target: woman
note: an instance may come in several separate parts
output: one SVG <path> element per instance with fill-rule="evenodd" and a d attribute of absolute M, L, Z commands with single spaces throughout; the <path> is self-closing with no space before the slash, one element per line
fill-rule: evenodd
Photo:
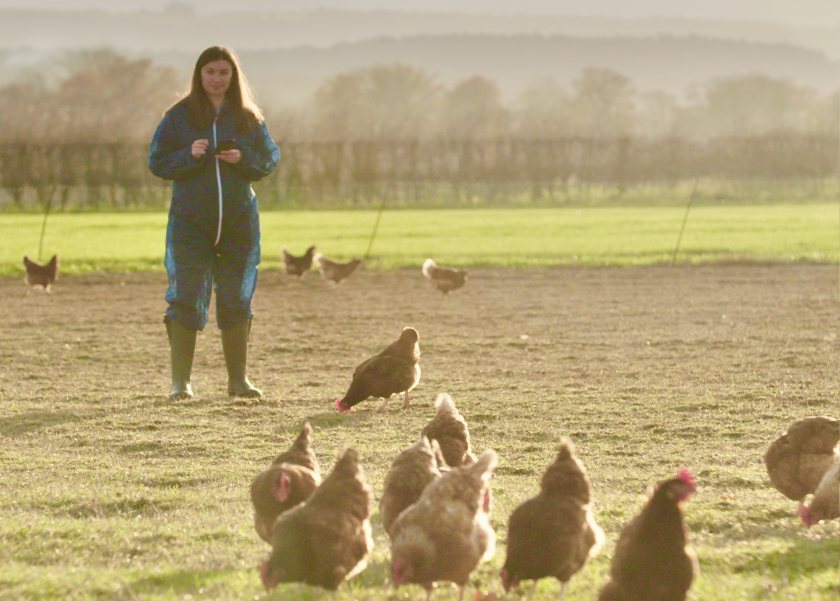
<path fill-rule="evenodd" d="M 150 148 L 149 167 L 155 175 L 173 181 L 173 194 L 167 227 L 165 261 L 169 285 L 165 296 L 168 306 L 164 317 L 171 349 L 172 385 L 169 399 L 191 398 L 193 394 L 190 379 L 197 331 L 206 325 L 212 285 L 216 293 L 216 319 L 220 329 L 228 377 L 228 392 L 230 396 L 261 397 L 262 393 L 249 382 L 246 373 L 247 345 L 253 315 L 251 304 L 257 280 L 257 266 L 260 260 L 260 236 L 257 200 L 250 183 L 269 175 L 278 166 L 280 154 L 270 135 L 233 51 L 215 45 L 202 52 L 196 63 L 189 93 L 166 112 L 154 135 Z"/>

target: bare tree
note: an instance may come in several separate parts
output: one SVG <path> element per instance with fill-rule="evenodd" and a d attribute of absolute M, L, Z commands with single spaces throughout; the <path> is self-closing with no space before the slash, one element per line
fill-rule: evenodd
<path fill-rule="evenodd" d="M 474 140 L 498 138 L 509 133 L 509 114 L 502 104 L 501 91 L 497 83 L 483 76 L 474 76 L 458 83 L 444 95 L 440 108 L 440 136 L 445 137 L 466 140 L 470 139 Z"/>
<path fill-rule="evenodd" d="M 631 81 L 625 76 L 610 70 L 589 67 L 585 69 L 573 83 L 574 94 L 573 105 L 579 134 L 600 137 L 619 137 L 629 135 L 634 119 L 634 89 Z"/>
<path fill-rule="evenodd" d="M 761 76 L 749 76 L 716 80 L 705 86 L 693 103 L 686 107 L 681 116 L 681 134 L 701 138 L 720 136 L 750 136 L 778 132 L 818 133 L 819 123 L 814 118 L 819 100 L 815 91 L 795 85 L 788 81 Z"/>
<path fill-rule="evenodd" d="M 403 65 L 374 67 L 336 76 L 328 80 L 316 91 L 308 118 L 310 130 L 316 139 L 348 140 L 361 139 L 395 140 L 400 139 L 411 139 L 427 134 L 431 122 L 436 113 L 440 89 L 431 76 L 418 69 Z"/>
<path fill-rule="evenodd" d="M 516 124 L 515 129 L 518 136 L 524 138 L 557 138 L 570 136 L 573 132 L 575 119 L 572 101 L 568 92 L 562 85 L 552 80 L 544 80 L 533 84 L 521 94 L 516 105 L 514 116 Z"/>
<path fill-rule="evenodd" d="M 178 98 L 179 79 L 174 69 L 156 65 L 149 59 L 130 59 L 108 50 L 80 51 L 68 60 L 69 73 L 58 86 L 55 95 L 57 101 L 66 113 L 68 129 L 75 138 L 81 137 L 86 140 L 120 141 L 142 139 L 153 129 L 164 109 Z"/>

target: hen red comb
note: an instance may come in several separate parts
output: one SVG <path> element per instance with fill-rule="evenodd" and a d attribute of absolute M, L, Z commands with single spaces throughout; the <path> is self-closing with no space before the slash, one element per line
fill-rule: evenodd
<path fill-rule="evenodd" d="M 489 488 L 485 492 L 483 498 L 482 506 L 485 513 L 490 513 L 492 505 L 492 494 Z"/>
<path fill-rule="evenodd" d="M 268 562 L 261 562 L 258 567 L 262 584 L 267 589 L 271 588 L 269 579 L 268 568 Z"/>
<path fill-rule="evenodd" d="M 286 501 L 290 495 L 290 489 L 291 487 L 289 479 L 285 472 L 281 472 L 278 478 L 277 485 L 274 491 L 274 498 L 278 503 L 282 503 Z"/>
<path fill-rule="evenodd" d="M 345 413 L 350 411 L 350 408 L 346 409 L 343 408 L 341 404 L 342 399 L 341 398 L 337 398 L 335 402 L 335 410 L 340 413 Z"/>
<path fill-rule="evenodd" d="M 679 470 L 677 477 L 685 484 L 693 489 L 696 489 L 697 485 L 696 481 L 691 472 L 687 468 L 683 468 Z"/>
<path fill-rule="evenodd" d="M 809 512 L 809 506 L 802 504 L 799 509 L 799 514 L 802 521 L 806 526 L 810 527 L 812 524 Z"/>

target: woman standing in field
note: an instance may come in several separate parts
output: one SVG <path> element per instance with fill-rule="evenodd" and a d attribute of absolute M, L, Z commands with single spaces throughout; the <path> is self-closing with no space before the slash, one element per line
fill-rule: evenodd
<path fill-rule="evenodd" d="M 155 175 L 174 182 L 166 236 L 165 265 L 169 282 L 165 297 L 168 304 L 164 319 L 170 343 L 172 380 L 170 399 L 190 398 L 193 394 L 190 380 L 197 332 L 207 323 L 211 288 L 215 287 L 217 324 L 220 329 L 228 378 L 228 392 L 230 396 L 261 397 L 262 393 L 249 382 L 246 373 L 247 346 L 253 314 L 251 304 L 257 281 L 257 266 L 260 260 L 260 233 L 257 200 L 250 183 L 269 175 L 279 165 L 280 153 L 270 135 L 233 51 L 216 45 L 201 53 L 195 65 L 189 93 L 166 112 L 154 135 L 150 148 L 149 167 Z"/>

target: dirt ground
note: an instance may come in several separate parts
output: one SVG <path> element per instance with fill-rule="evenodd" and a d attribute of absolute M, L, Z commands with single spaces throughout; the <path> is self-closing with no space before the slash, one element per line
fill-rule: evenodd
<path fill-rule="evenodd" d="M 465 288 L 443 298 L 415 271 L 360 272 L 339 287 L 328 286 L 313 273 L 299 282 L 275 271 L 261 273 L 256 297 L 250 366 L 251 378 L 266 391 L 268 402 L 326 404 L 341 393 L 355 364 L 396 337 L 404 325 L 414 325 L 421 334 L 423 378 L 418 394 L 432 395 L 435 390 L 465 388 L 486 395 L 550 390 L 551 396 L 629 398 L 638 393 L 694 398 L 713 397 L 725 402 L 735 392 L 760 398 L 782 396 L 789 404 L 819 405 L 840 399 L 838 376 L 838 268 L 809 265 L 728 265 L 697 267 L 506 269 L 476 269 Z M 67 276 L 59 280 L 51 294 L 28 288 L 18 279 L 0 279 L 0 396 L 35 402 L 94 396 L 150 398 L 164 394 L 168 381 L 168 350 L 162 320 L 165 277 L 161 274 Z M 224 370 L 212 306 L 210 322 L 199 338 L 193 382 L 199 395 L 220 395 L 224 387 Z"/>
<path fill-rule="evenodd" d="M 445 297 L 428 285 L 418 270 L 362 271 L 338 287 L 326 284 L 315 273 L 298 281 L 276 271 L 262 272 L 256 296 L 249 370 L 253 381 L 267 393 L 262 405 L 272 419 L 292 424 L 304 417 L 318 416 L 333 426 L 332 404 L 346 390 L 354 366 L 395 339 L 406 324 L 420 332 L 422 380 L 413 395 L 420 406 L 430 407 L 437 391 L 448 391 L 470 410 L 473 436 L 486 445 L 499 447 L 499 436 L 527 450 L 527 439 L 548 440 L 558 431 L 603 444 L 605 465 L 619 459 L 616 440 L 635 443 L 626 453 L 692 458 L 700 441 L 712 460 L 719 451 L 708 437 L 723 437 L 756 455 L 793 420 L 808 414 L 836 413 L 840 390 L 838 267 L 810 265 L 722 265 L 697 267 L 474 269 L 466 287 Z M 18 411 L 29 408 L 33 421 L 58 419 L 56 411 L 74 415 L 87 406 L 164 407 L 169 378 L 168 349 L 163 322 L 165 278 L 162 274 L 66 276 L 48 296 L 16 279 L 0 280 L 0 400 L 14 400 Z M 211 307 L 211 319 L 198 341 L 193 376 L 197 403 L 229 407 L 221 346 Z M 379 400 L 361 404 L 346 425 L 372 416 Z M 11 429 L 20 428 L 20 419 L 6 412 Z M 365 442 L 375 444 L 383 432 L 373 431 Z M 414 416 L 418 432 L 428 411 Z M 398 450 L 397 441 L 383 437 L 381 443 Z M 530 417 L 540 417 L 538 436 Z"/>

